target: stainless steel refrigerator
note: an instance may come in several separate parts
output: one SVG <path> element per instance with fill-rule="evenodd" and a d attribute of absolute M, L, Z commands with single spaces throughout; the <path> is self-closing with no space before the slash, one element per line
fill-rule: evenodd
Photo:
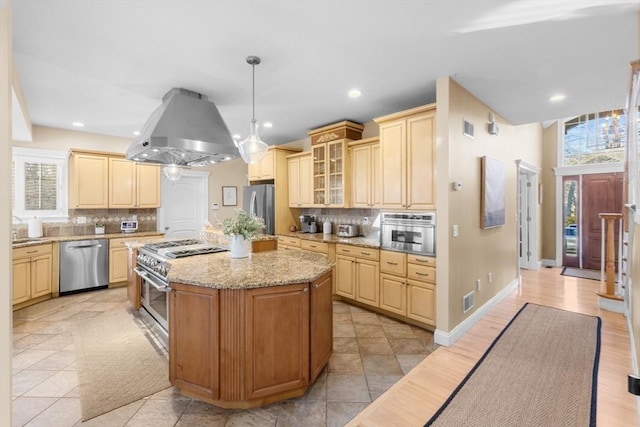
<path fill-rule="evenodd" d="M 266 225 L 264 232 L 264 234 L 275 235 L 275 190 L 273 184 L 262 184 L 258 185 L 245 186 L 243 190 L 243 210 L 251 215 L 254 215 L 263 218 Z"/>

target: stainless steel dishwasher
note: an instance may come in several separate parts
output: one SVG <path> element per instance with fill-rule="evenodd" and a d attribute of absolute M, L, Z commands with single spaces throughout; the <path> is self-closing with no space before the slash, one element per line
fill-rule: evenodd
<path fill-rule="evenodd" d="M 88 240 L 64 242 L 60 244 L 60 263 L 59 267 L 60 285 L 60 294 L 64 294 L 99 288 L 108 286 L 108 239 L 97 239 L 93 240 Z"/>

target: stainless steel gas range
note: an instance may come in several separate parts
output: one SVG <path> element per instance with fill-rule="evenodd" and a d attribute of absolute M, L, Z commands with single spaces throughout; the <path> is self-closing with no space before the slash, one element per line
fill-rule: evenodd
<path fill-rule="evenodd" d="M 140 312 L 147 323 L 168 349 L 169 311 L 169 294 L 171 290 L 167 277 L 171 267 L 171 259 L 221 252 L 227 249 L 194 239 L 179 240 L 165 241 L 147 244 L 138 249 L 138 254 L 136 260 L 136 266 L 134 270 L 141 280 L 141 290 L 140 299 L 141 307 Z"/>

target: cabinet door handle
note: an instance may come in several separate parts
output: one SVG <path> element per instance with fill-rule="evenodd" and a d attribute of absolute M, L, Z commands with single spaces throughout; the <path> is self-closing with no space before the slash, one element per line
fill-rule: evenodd
<path fill-rule="evenodd" d="M 342 252 L 350 253 L 351 251 L 346 249 L 342 249 Z"/>
<path fill-rule="evenodd" d="M 38 251 L 39 250 L 35 250 L 31 251 L 27 251 L 27 254 L 37 253 Z"/>
<path fill-rule="evenodd" d="M 321 286 L 318 284 L 314 284 L 313 286 L 314 288 L 318 288 Z"/>
<path fill-rule="evenodd" d="M 309 291 L 309 290 L 306 286 L 304 289 L 303 287 L 303 292 L 305 292 L 305 293 Z"/>
<path fill-rule="evenodd" d="M 314 248 L 318 247 L 315 245 L 309 245 L 309 247 Z"/>
<path fill-rule="evenodd" d="M 392 265 L 397 265 L 399 264 L 395 262 L 391 262 L 387 261 L 387 264 Z"/>
<path fill-rule="evenodd" d="M 416 272 L 416 274 L 421 276 L 428 277 L 429 277 L 429 274 L 422 273 L 418 272 Z"/>
<path fill-rule="evenodd" d="M 371 253 L 365 252 L 361 252 L 362 255 L 369 256 L 371 255 Z"/>
<path fill-rule="evenodd" d="M 414 261 L 419 262 L 429 263 L 430 262 L 429 260 L 417 259 L 418 258 L 414 259 Z"/>

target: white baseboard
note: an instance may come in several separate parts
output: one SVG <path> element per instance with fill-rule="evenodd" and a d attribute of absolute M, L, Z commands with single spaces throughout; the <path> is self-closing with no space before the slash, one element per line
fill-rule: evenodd
<path fill-rule="evenodd" d="M 540 262 L 543 267 L 555 267 L 559 265 L 556 265 L 556 261 L 551 259 L 542 259 L 541 262 Z"/>
<path fill-rule="evenodd" d="M 434 343 L 448 347 L 449 347 L 455 343 L 462 336 L 483 317 L 489 312 L 491 308 L 504 299 L 507 295 L 520 286 L 521 282 L 521 278 L 519 277 L 515 279 L 497 294 L 479 308 L 466 319 L 458 325 L 449 333 L 436 329 L 434 333 Z"/>
<path fill-rule="evenodd" d="M 598 307 L 605 310 L 618 313 L 626 314 L 625 306 L 624 301 L 620 300 L 613 300 L 608 298 L 598 297 Z"/>

